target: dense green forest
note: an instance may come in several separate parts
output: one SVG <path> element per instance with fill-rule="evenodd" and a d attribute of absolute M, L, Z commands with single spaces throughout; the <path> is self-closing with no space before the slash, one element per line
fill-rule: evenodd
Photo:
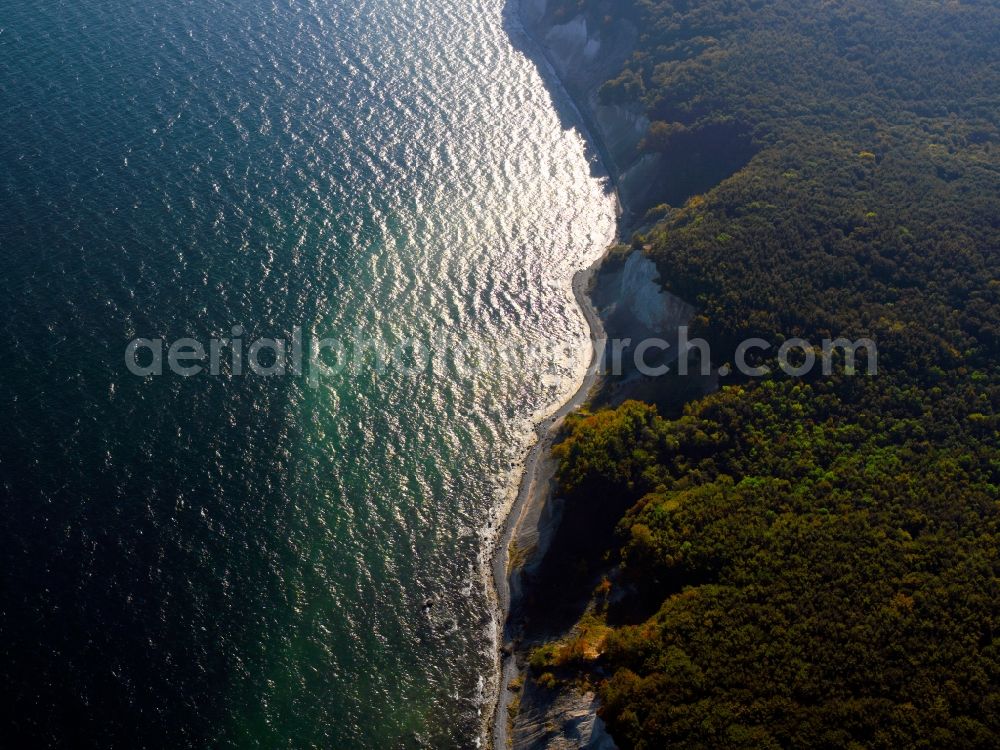
<path fill-rule="evenodd" d="M 575 569 L 578 576 L 607 575 L 572 635 L 538 650 L 531 662 L 541 684 L 580 679 L 598 690 L 611 734 L 621 748 L 1000 747 L 1000 463 L 1000 7 L 991 0 L 623 0 L 563 2 L 549 8 L 553 23 L 585 12 L 593 28 L 626 20 L 641 31 L 633 57 L 600 91 L 601 101 L 642 107 L 653 124 L 639 149 L 665 155 L 662 202 L 649 211 L 636 243 L 652 255 L 668 288 L 699 308 L 693 332 L 711 341 L 715 367 L 730 361 L 738 341 L 755 335 L 779 345 L 786 337 L 872 339 L 879 345 L 878 375 L 851 372 L 840 363 L 831 375 L 723 378 L 718 391 L 670 412 L 636 402 L 571 418 L 556 452 L 567 517 L 592 517 L 595 507 L 619 508 L 616 535 Z"/>

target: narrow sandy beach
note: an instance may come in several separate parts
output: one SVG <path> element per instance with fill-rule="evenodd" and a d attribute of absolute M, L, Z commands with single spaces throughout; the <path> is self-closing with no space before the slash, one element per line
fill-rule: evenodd
<path fill-rule="evenodd" d="M 540 560 L 538 553 L 546 550 L 559 518 L 547 516 L 554 491 L 556 464 L 552 456 L 552 448 L 566 417 L 585 403 L 603 379 L 603 352 L 594 345 L 606 338 L 603 324 L 590 296 L 600 268 L 612 248 L 621 238 L 617 234 L 599 258 L 587 268 L 577 272 L 572 279 L 572 291 L 590 332 L 591 356 L 584 379 L 573 395 L 554 412 L 535 426 L 535 442 L 527 452 L 516 497 L 494 542 L 491 568 L 496 607 L 500 676 L 494 704 L 489 745 L 495 750 L 505 750 L 508 746 L 508 704 L 512 696 L 507 687 L 518 674 L 515 655 L 510 648 L 512 635 L 508 630 L 508 621 L 520 571 Z M 566 89 L 544 49 L 521 24 L 521 0 L 513 0 L 506 9 L 508 21 L 514 21 L 516 30 L 536 49 L 534 56 L 548 87 L 576 113 L 578 127 L 589 145 L 595 149 L 595 167 L 608 181 L 620 227 L 623 208 L 614 178 L 601 158 L 600 143 L 594 137 L 576 100 Z M 517 554 L 512 568 L 511 550 L 517 548 Z"/>
<path fill-rule="evenodd" d="M 554 489 L 556 464 L 552 456 L 552 447 L 566 416 L 584 404 L 603 376 L 601 356 L 593 343 L 604 338 L 603 324 L 591 301 L 589 293 L 599 268 L 607 254 L 607 250 L 593 265 L 575 274 L 572 284 L 573 292 L 590 330 L 591 358 L 584 380 L 575 393 L 559 409 L 536 426 L 536 441 L 528 453 L 517 495 L 497 542 L 492 563 L 492 570 L 500 621 L 500 642 L 503 648 L 501 675 L 493 722 L 492 747 L 499 750 L 507 747 L 507 706 L 510 696 L 507 687 L 518 674 L 515 657 L 507 648 L 511 638 L 507 625 L 512 599 L 512 581 L 524 565 L 537 561 L 538 554 L 546 548 L 556 525 L 550 520 L 543 520 Z M 511 548 L 516 544 L 518 551 L 517 567 L 510 569 Z"/>

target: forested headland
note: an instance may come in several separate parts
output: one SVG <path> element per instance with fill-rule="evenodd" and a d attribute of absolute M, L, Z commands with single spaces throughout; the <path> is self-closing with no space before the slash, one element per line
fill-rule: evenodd
<path fill-rule="evenodd" d="M 565 636 L 535 650 L 532 677 L 542 686 L 583 685 L 597 691 L 610 733 L 620 748 L 995 748 L 1000 741 L 1000 451 L 1000 6 L 987 0 L 557 0 L 545 10 L 552 25 L 583 15 L 590 29 L 626 21 L 638 31 L 633 55 L 599 90 L 602 103 L 638 108 L 651 122 L 634 155 L 658 154 L 657 199 L 642 207 L 636 244 L 653 258 L 668 289 L 698 307 L 691 334 L 711 342 L 714 369 L 731 361 L 739 341 L 756 336 L 775 344 L 760 357 L 773 373 L 765 378 L 722 377 L 717 391 L 674 409 L 631 401 L 613 409 L 584 411 L 570 418 L 555 451 L 568 528 L 608 524 L 578 547 L 564 545 L 538 589 L 550 622 L 570 611 Z M 792 378 L 773 365 L 777 347 L 789 337 L 871 339 L 878 344 L 878 373 L 871 376 L 839 359 L 832 374 Z M 548 594 L 582 587 L 592 592 L 587 610 Z"/>

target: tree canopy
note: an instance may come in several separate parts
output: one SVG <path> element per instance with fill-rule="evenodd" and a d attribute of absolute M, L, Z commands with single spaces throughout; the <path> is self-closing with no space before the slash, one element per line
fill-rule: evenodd
<path fill-rule="evenodd" d="M 578 672 L 599 690 L 610 732 L 621 748 L 996 747 L 1000 742 L 1000 654 L 994 638 L 1000 616 L 998 577 L 1000 333 L 1000 8 L 984 1 L 810 0 L 589 0 L 553 4 L 552 14 L 586 13 L 596 25 L 628 19 L 641 33 L 633 58 L 599 91 L 602 102 L 640 106 L 654 124 L 636 151 L 663 154 L 665 167 L 713 174 L 713 186 L 665 196 L 640 237 L 669 289 L 699 307 L 694 332 L 710 340 L 716 367 L 730 360 L 738 342 L 753 335 L 779 346 L 787 337 L 873 339 L 880 350 L 878 375 L 850 373 L 841 361 L 831 374 L 789 378 L 776 369 L 764 379 L 723 378 L 720 390 L 668 415 L 639 402 L 571 418 L 557 451 L 560 491 L 569 504 L 611 500 L 628 508 L 609 554 L 619 570 L 599 594 L 606 619 L 599 646 L 540 666 Z"/>

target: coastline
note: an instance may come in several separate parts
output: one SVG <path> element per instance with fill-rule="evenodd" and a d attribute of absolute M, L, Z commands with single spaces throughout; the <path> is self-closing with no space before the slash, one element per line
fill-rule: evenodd
<path fill-rule="evenodd" d="M 519 573 L 544 553 L 556 524 L 542 521 L 533 530 L 528 526 L 531 519 L 539 520 L 550 510 L 555 480 L 556 462 L 552 455 L 552 449 L 565 418 L 584 404 L 603 378 L 601 358 L 593 351 L 592 358 L 582 383 L 567 401 L 535 427 L 536 440 L 529 450 L 524 464 L 516 498 L 508 513 L 494 548 L 491 569 L 499 619 L 500 661 L 500 678 L 494 703 L 491 747 L 497 750 L 507 747 L 508 735 L 508 707 L 512 697 L 509 686 L 519 673 L 509 631 L 512 604 L 519 591 Z M 591 285 L 611 246 L 590 267 L 575 273 L 572 284 L 574 296 L 590 329 L 591 343 L 603 336 L 603 325 L 589 295 Z M 526 538 L 533 540 L 527 557 L 511 563 L 511 551 L 515 544 L 519 551 Z"/>
<path fill-rule="evenodd" d="M 514 28 L 534 49 L 534 59 L 547 86 L 574 111 L 583 138 L 594 152 L 594 162 L 599 174 L 606 179 L 613 198 L 618 224 L 614 239 L 590 266 L 575 273 L 571 283 L 573 295 L 588 328 L 591 345 L 591 359 L 582 382 L 558 408 L 534 426 L 535 437 L 522 464 L 516 495 L 494 539 L 490 564 L 497 619 L 498 677 L 489 726 L 488 747 L 499 750 L 509 747 L 509 707 L 514 695 L 510 685 L 520 674 L 510 621 L 513 604 L 520 593 L 520 573 L 540 561 L 558 524 L 558 518 L 545 518 L 552 510 L 556 465 L 552 450 L 566 416 L 579 409 L 602 384 L 604 377 L 602 358 L 592 344 L 605 336 L 604 325 L 591 297 L 599 270 L 614 246 L 621 241 L 622 225 L 625 212 L 615 175 L 607 161 L 604 145 L 595 134 L 591 120 L 566 86 L 544 46 L 530 31 L 522 15 L 524 0 L 510 0 L 504 11 L 505 23 L 515 22 Z"/>
<path fill-rule="evenodd" d="M 555 466 L 551 451 L 560 428 L 566 416 L 575 411 L 586 402 L 591 392 L 603 381 L 603 373 L 597 353 L 592 351 L 592 357 L 582 384 L 558 409 L 535 426 L 536 438 L 528 452 L 518 484 L 518 493 L 505 521 L 492 564 L 499 607 L 508 615 L 511 603 L 511 575 L 522 566 L 510 567 L 510 544 L 518 538 L 525 520 L 543 504 L 548 502 L 551 492 Z M 591 266 L 575 273 L 572 284 L 574 296 L 590 329 L 590 341 L 594 342 L 604 336 L 604 327 L 589 294 L 595 275 L 608 255 L 609 247 Z"/>

